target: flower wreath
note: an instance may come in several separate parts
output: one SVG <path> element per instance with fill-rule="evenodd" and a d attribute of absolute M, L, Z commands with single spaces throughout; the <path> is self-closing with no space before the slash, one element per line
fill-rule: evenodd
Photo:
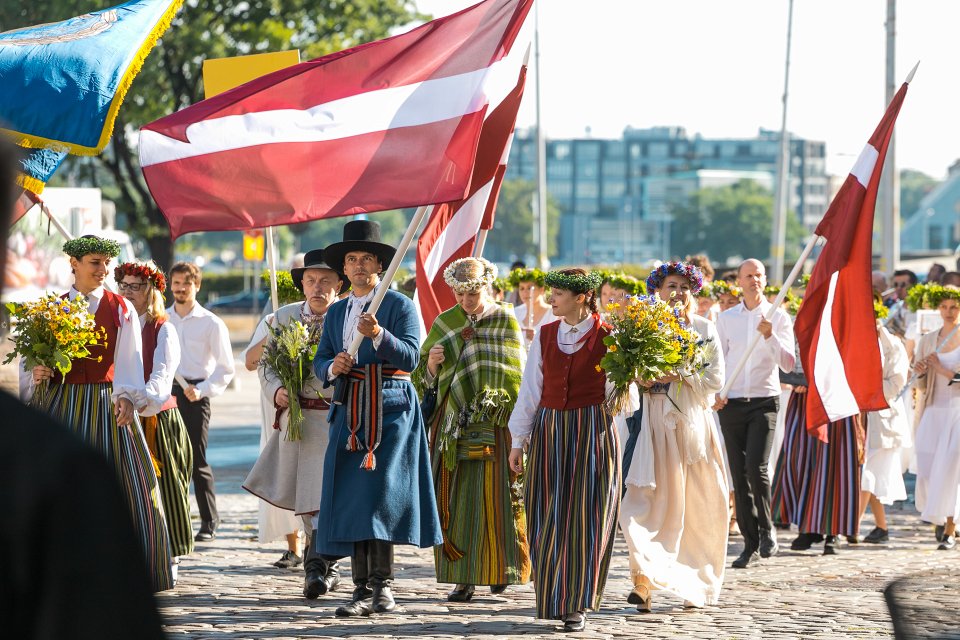
<path fill-rule="evenodd" d="M 661 288 L 666 277 L 670 275 L 679 275 L 685 277 L 689 280 L 691 287 L 691 292 L 694 296 L 700 291 L 703 286 L 703 274 L 699 268 L 690 264 L 679 262 L 668 262 L 662 264 L 651 272 L 646 281 L 646 285 L 648 293 Z"/>
<path fill-rule="evenodd" d="M 537 268 L 529 269 L 518 268 L 513 270 L 509 275 L 509 282 L 516 288 L 522 282 L 532 282 L 539 287 L 546 287 L 545 279 L 546 273 Z"/>
<path fill-rule="evenodd" d="M 506 293 L 514 290 L 515 288 L 513 284 L 509 278 L 505 278 L 497 277 L 492 284 L 493 290 L 500 291 Z"/>
<path fill-rule="evenodd" d="M 138 277 L 150 282 L 161 294 L 165 292 L 166 286 L 165 275 L 153 261 L 142 262 L 138 261 L 124 263 L 117 266 L 114 271 L 115 280 L 119 283 L 127 275 Z"/>
<path fill-rule="evenodd" d="M 69 256 L 80 260 L 83 256 L 91 254 L 104 255 L 114 258 L 120 254 L 121 249 L 118 242 L 92 235 L 86 235 L 69 240 L 63 244 L 62 251 Z"/>
<path fill-rule="evenodd" d="M 742 289 L 723 280 L 715 280 L 710 287 L 713 298 L 718 300 L 721 294 L 728 294 L 738 298 L 742 297 Z"/>
<path fill-rule="evenodd" d="M 453 261 L 443 272 L 444 281 L 457 293 L 463 294 L 477 291 L 487 287 L 493 283 L 497 275 L 497 267 L 486 259 L 478 257 L 476 258 L 471 257 L 469 258 L 464 258 Z M 480 276 L 464 281 L 458 280 L 455 275 L 458 265 L 470 261 L 478 261 L 483 267 L 483 272 Z"/>
<path fill-rule="evenodd" d="M 945 286 L 937 284 L 930 284 L 926 286 L 926 292 L 924 296 L 924 302 L 932 309 L 937 309 L 943 300 L 952 299 L 960 301 L 960 288 L 952 285 Z"/>
<path fill-rule="evenodd" d="M 597 272 L 589 272 L 585 274 L 565 274 L 558 271 L 550 271 L 545 276 L 545 281 L 546 285 L 552 288 L 565 290 L 576 294 L 585 293 L 589 291 L 597 289 L 601 284 L 603 280 L 603 276 Z"/>
<path fill-rule="evenodd" d="M 644 284 L 635 277 L 622 273 L 607 274 L 604 279 L 612 288 L 619 289 L 627 292 L 628 295 L 644 295 L 646 292 Z"/>

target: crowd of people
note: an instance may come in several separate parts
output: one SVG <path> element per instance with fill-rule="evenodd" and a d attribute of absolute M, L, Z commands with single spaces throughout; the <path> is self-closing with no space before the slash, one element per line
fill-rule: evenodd
<path fill-rule="evenodd" d="M 729 566 L 743 570 L 779 552 L 777 529 L 796 527 L 795 551 L 823 543 L 823 554 L 837 554 L 843 544 L 884 544 L 891 537 L 883 506 L 908 498 L 903 473 L 916 473 L 916 504 L 922 520 L 936 525 L 937 549 L 955 548 L 960 479 L 960 273 L 942 273 L 923 323 L 902 304 L 918 279 L 910 272 L 896 271 L 890 289 L 883 274 L 875 274 L 877 335 L 883 365 L 883 392 L 890 408 L 833 422 L 811 431 L 806 428 L 805 380 L 790 319 L 802 302 L 802 286 L 775 309 L 762 262 L 750 258 L 718 279 L 703 255 L 660 265 L 645 280 L 572 268 L 545 272 L 521 268 L 510 274 L 519 305 L 502 301 L 509 288 L 485 258 L 456 259 L 442 274 L 456 301 L 421 337 L 418 312 L 411 300 L 379 279 L 396 250 L 381 241 L 378 223 L 358 219 L 345 224 L 342 241 L 308 252 L 290 276 L 304 298 L 264 316 L 241 359 L 260 379 L 263 426 L 261 453 L 242 486 L 260 499 L 260 541 L 286 538 L 288 547 L 276 566 L 304 568 L 303 597 L 314 599 L 337 590 L 347 557 L 354 590 L 335 615 L 349 617 L 395 611 L 393 546 L 433 547 L 437 582 L 452 585 L 448 600 L 468 603 L 480 586 L 497 595 L 532 580 L 538 618 L 561 620 L 565 631 L 584 630 L 588 614 L 601 606 L 616 535 L 626 540 L 633 587 L 626 600 L 645 613 L 665 593 L 693 609 L 720 603 L 730 536 L 742 536 L 743 551 Z M 104 287 L 120 248 L 110 240 L 86 235 L 64 244 L 75 278 L 67 300 L 83 296 L 106 338 L 64 376 L 44 365 L 22 370 L 21 397 L 65 425 L 109 460 L 131 513 L 154 592 L 174 588 L 179 558 L 216 537 L 220 519 L 206 450 L 212 398 L 224 392 L 235 370 L 225 324 L 196 301 L 203 275 L 194 263 L 176 263 L 166 275 L 152 262 L 124 262 L 112 270 L 119 295 Z M 626 403 L 610 415 L 611 383 L 600 364 L 614 329 L 607 321 L 642 291 L 673 304 L 682 323 L 700 336 L 704 366 L 633 381 Z M 316 352 L 296 390 L 271 363 L 285 329 L 298 322 Z M 199 532 L 191 529 L 188 493 L 192 477 L 200 516 Z M 875 525 L 865 537 L 860 531 L 868 506 Z M 174 303 L 163 308 L 168 276 Z"/>

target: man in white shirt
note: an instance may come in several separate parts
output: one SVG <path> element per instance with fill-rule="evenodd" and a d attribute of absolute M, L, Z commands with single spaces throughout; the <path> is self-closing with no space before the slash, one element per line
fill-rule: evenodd
<path fill-rule="evenodd" d="M 771 515 L 771 489 L 768 463 L 779 407 L 780 386 L 778 368 L 786 372 L 792 371 L 796 360 L 792 323 L 782 308 L 775 310 L 770 321 L 764 319 L 771 305 L 763 296 L 766 279 L 764 266 L 759 260 L 747 259 L 738 268 L 737 284 L 743 291 L 742 303 L 719 314 L 717 326 L 727 370 L 730 377 L 757 331 L 763 335 L 760 342 L 750 355 L 743 370 L 733 381 L 726 399 L 718 398 L 715 407 L 718 411 L 729 462 L 735 496 L 737 521 L 745 542 L 744 552 L 731 564 L 735 568 L 745 568 L 758 557 L 770 557 L 779 551 Z"/>
<path fill-rule="evenodd" d="M 214 475 L 206 457 L 210 411 L 210 399 L 223 393 L 234 374 L 234 363 L 228 331 L 223 321 L 197 303 L 196 296 L 201 284 L 201 271 L 194 263 L 180 262 L 172 267 L 170 273 L 170 287 L 175 300 L 174 305 L 168 308 L 169 321 L 176 329 L 181 348 L 181 358 L 173 388 L 181 415 L 187 428 L 193 450 L 193 478 L 196 497 L 201 518 L 201 527 L 194 540 L 201 542 L 213 540 L 219 520 L 214 489 Z"/>

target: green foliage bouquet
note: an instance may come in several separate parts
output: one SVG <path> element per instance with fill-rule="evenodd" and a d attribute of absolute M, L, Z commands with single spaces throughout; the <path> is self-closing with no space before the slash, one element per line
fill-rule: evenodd
<path fill-rule="evenodd" d="M 623 411 L 628 404 L 630 384 L 637 380 L 656 380 L 667 375 L 684 371 L 699 371 L 704 365 L 703 342 L 699 334 L 686 323 L 681 309 L 653 295 L 628 298 L 623 304 L 627 306 L 623 314 L 611 314 L 609 321 L 613 327 L 613 332 L 603 340 L 608 349 L 597 368 L 605 371 L 615 389 L 604 405 L 607 412 L 614 415 Z M 606 307 L 611 311 L 620 308 L 617 303 Z"/>
<path fill-rule="evenodd" d="M 40 365 L 55 369 L 65 376 L 71 369 L 73 360 L 90 357 L 89 346 L 107 343 L 105 330 L 98 328 L 93 315 L 88 312 L 88 304 L 85 297 L 79 296 L 72 301 L 61 298 L 51 292 L 35 302 L 19 303 L 8 303 L 6 307 L 12 318 L 16 320 L 16 332 L 11 339 L 14 343 L 13 349 L 7 356 L 3 364 L 9 363 L 18 355 L 23 357 L 25 370 Z M 34 405 L 42 406 L 48 385 L 46 380 L 36 390 L 33 396 Z"/>
<path fill-rule="evenodd" d="M 299 399 L 304 386 L 312 371 L 312 364 L 323 327 L 319 323 L 306 325 L 298 321 L 293 321 L 277 328 L 270 326 L 272 340 L 268 340 L 264 347 L 261 363 L 275 373 L 287 391 L 289 412 L 287 432 L 286 438 L 291 441 L 302 440 L 302 426 L 304 418 Z"/>

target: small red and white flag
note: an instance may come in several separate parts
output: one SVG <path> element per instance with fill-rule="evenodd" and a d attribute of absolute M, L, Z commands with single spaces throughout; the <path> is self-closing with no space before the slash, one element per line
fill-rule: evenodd
<path fill-rule="evenodd" d="M 15 200 L 13 210 L 13 216 L 11 221 L 11 225 L 16 222 L 33 208 L 35 205 L 40 203 L 39 196 L 26 189 L 22 189 L 20 196 Z"/>
<path fill-rule="evenodd" d="M 454 261 L 474 254 L 478 234 L 481 229 L 492 230 L 496 205 L 508 158 L 518 112 L 522 99 L 526 76 L 525 67 L 515 87 L 500 104 L 493 107 L 484 123 L 480 138 L 470 191 L 464 199 L 437 205 L 418 240 L 416 260 L 416 293 L 414 302 L 419 309 L 424 337 L 438 315 L 456 304 L 454 294 L 442 277 L 447 266 Z"/>
<path fill-rule="evenodd" d="M 889 105 L 883 117 L 814 233 L 828 240 L 815 264 L 795 324 L 801 359 L 809 384 L 806 400 L 806 425 L 808 433 L 826 443 L 828 423 L 866 412 L 884 409 L 888 406 L 883 394 L 881 354 L 876 335 L 871 275 L 873 224 L 878 188 L 887 149 L 908 85 L 904 83 Z"/>
<path fill-rule="evenodd" d="M 142 127 L 140 138 L 140 162 L 150 191 L 168 221 L 174 238 L 191 231 L 236 230 L 303 222 L 323 218 L 448 202 L 464 198 L 470 186 L 480 133 L 487 112 L 513 90 L 525 61 L 526 44 L 516 42 L 534 0 L 486 0 L 455 14 L 429 22 L 404 34 L 360 46 L 274 72 Z"/>

